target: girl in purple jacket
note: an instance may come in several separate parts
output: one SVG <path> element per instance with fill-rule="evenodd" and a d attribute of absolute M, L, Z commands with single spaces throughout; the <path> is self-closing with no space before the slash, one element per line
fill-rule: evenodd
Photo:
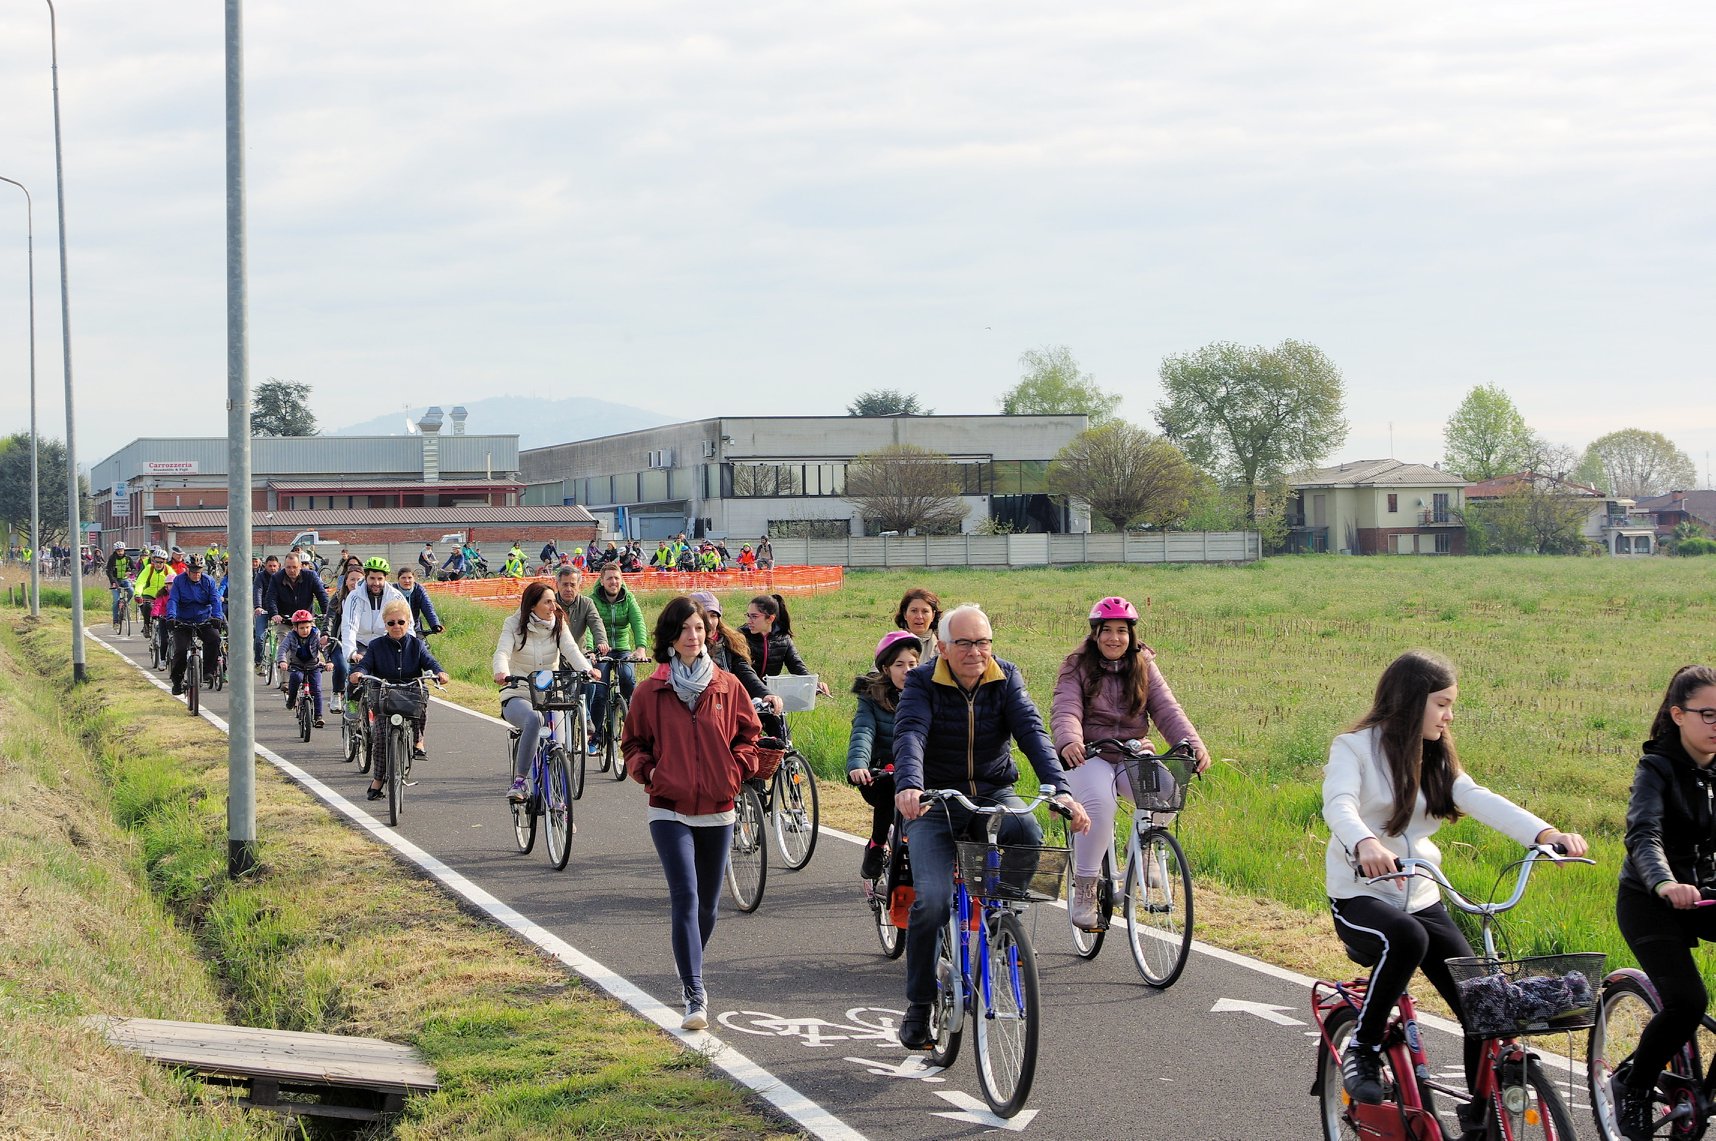
<path fill-rule="evenodd" d="M 1104 856 L 1113 846 L 1117 796 L 1125 769 L 1100 756 L 1085 758 L 1085 742 L 1108 738 L 1148 740 L 1151 721 L 1170 744 L 1189 739 L 1195 751 L 1197 772 L 1205 770 L 1211 758 L 1154 662 L 1154 653 L 1137 639 L 1137 610 L 1124 598 L 1110 597 L 1096 602 L 1089 614 L 1090 636 L 1063 661 L 1054 690 L 1050 725 L 1053 742 L 1066 770 L 1070 791 L 1092 819 L 1089 831 L 1074 837 L 1075 888 L 1070 919 L 1078 928 L 1095 929 L 1098 925 L 1096 895 Z"/>

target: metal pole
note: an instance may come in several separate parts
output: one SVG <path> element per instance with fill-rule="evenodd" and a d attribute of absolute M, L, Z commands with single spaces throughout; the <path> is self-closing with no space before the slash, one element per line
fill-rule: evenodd
<path fill-rule="evenodd" d="M 86 681 L 84 625 L 83 575 L 79 552 L 83 540 L 75 441 L 73 379 L 70 324 L 60 103 L 57 76 L 57 19 L 52 0 L 46 0 L 50 13 L 50 35 L 58 222 L 66 429 L 65 443 L 68 493 L 68 539 L 73 565 L 71 579 L 73 683 Z"/>
<path fill-rule="evenodd" d="M 30 423 L 31 453 L 30 488 L 31 503 L 30 542 L 31 547 L 29 605 L 32 617 L 38 617 L 40 612 L 39 536 L 40 532 L 39 507 L 39 439 L 36 418 L 36 361 L 33 262 L 33 202 L 28 190 L 21 182 L 0 175 L 0 180 L 18 187 L 24 194 L 26 201 L 27 235 L 29 355 Z"/>
<path fill-rule="evenodd" d="M 253 607 L 254 584 L 248 570 L 252 542 L 250 392 L 248 369 L 244 172 L 242 0 L 225 0 L 228 387 L 228 527 L 229 569 L 240 572 L 229 585 L 229 656 L 234 684 L 230 691 L 229 714 L 228 873 L 233 879 L 246 875 L 256 866 Z"/>

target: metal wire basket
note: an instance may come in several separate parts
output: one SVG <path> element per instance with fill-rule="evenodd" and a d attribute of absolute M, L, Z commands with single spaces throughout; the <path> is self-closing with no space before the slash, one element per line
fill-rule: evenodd
<path fill-rule="evenodd" d="M 984 841 L 956 841 L 959 871 L 968 891 L 981 899 L 1026 902 L 1050 902 L 1060 897 L 1070 858 L 1070 849 L 1065 847 L 1019 845 L 1004 845 L 992 850 Z M 997 854 L 991 865 L 991 851 Z"/>
<path fill-rule="evenodd" d="M 548 689 L 540 690 L 533 684 L 528 686 L 532 707 L 539 710 L 567 710 L 577 708 L 582 702 L 583 682 L 578 672 L 571 670 L 555 670 L 553 674 L 553 679 Z"/>
<path fill-rule="evenodd" d="M 1484 1039 L 1583 1030 L 1595 1025 L 1597 992 L 1604 977 L 1606 956 L 1601 953 L 1575 953 L 1510 959 L 1459 957 L 1446 960 L 1460 998 L 1462 1024 L 1467 1037 Z"/>
<path fill-rule="evenodd" d="M 1187 760 L 1171 754 L 1125 758 L 1117 762 L 1124 770 L 1134 796 L 1134 802 L 1140 811 L 1177 813 L 1184 807 L 1188 782 L 1193 773 Z"/>

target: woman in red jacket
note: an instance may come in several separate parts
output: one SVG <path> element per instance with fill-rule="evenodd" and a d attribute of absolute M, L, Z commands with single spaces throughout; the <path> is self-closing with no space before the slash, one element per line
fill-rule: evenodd
<path fill-rule="evenodd" d="M 652 640 L 657 670 L 635 690 L 621 743 L 630 776 L 649 791 L 649 829 L 668 882 L 674 955 L 686 1002 L 682 1028 L 699 1031 L 708 1027 L 707 997 L 702 978 L 702 955 L 714 928 L 735 818 L 734 801 L 743 780 L 757 772 L 760 724 L 749 697 L 733 675 L 715 667 L 706 650 L 707 617 L 701 606 L 684 596 L 669 602 L 659 615 Z"/>

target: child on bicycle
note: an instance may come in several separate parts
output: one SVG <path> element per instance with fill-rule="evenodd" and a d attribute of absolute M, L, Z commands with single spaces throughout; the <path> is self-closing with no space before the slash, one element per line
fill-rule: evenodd
<path fill-rule="evenodd" d="M 872 809 L 872 824 L 861 862 L 860 878 L 874 880 L 881 875 L 885 854 L 884 843 L 894 815 L 893 744 L 894 716 L 907 674 L 919 664 L 923 644 L 917 635 L 903 629 L 886 633 L 876 646 L 873 671 L 856 678 L 851 691 L 857 696 L 857 706 L 852 723 L 847 760 L 847 777 Z"/>
<path fill-rule="evenodd" d="M 1354 1100 L 1374 1104 L 1382 1101 L 1379 1048 L 1391 1011 L 1419 967 L 1452 1008 L 1459 1010 L 1458 995 L 1446 959 L 1473 955 L 1470 945 L 1451 919 L 1434 884 L 1418 876 L 1364 882 L 1397 871 L 1396 859 L 1409 856 L 1439 865 L 1440 853 L 1430 837 L 1443 823 L 1467 814 L 1523 844 L 1559 844 L 1573 857 L 1585 854 L 1584 837 L 1562 831 L 1477 783 L 1458 763 L 1451 728 L 1458 689 L 1452 664 L 1428 651 L 1407 651 L 1388 666 L 1379 680 L 1370 711 L 1347 733 L 1334 739 L 1323 785 L 1323 814 L 1332 832 L 1326 855 L 1326 885 L 1337 935 L 1355 959 L 1373 966 L 1357 1025 L 1342 1059 L 1343 1086 Z M 1483 1042 L 1467 1037 L 1464 1062 L 1469 1086 L 1474 1080 Z M 1462 1125 L 1471 1126 L 1462 1107 Z"/>
<path fill-rule="evenodd" d="M 333 669 L 333 663 L 329 659 L 327 638 L 315 629 L 312 612 L 302 609 L 291 615 L 291 628 L 280 642 L 276 665 L 288 678 L 286 709 L 295 710 L 301 679 L 313 703 L 315 728 L 323 728 L 324 699 L 320 673 Z"/>
<path fill-rule="evenodd" d="M 1104 855 L 1112 849 L 1118 794 L 1126 769 L 1104 758 L 1085 756 L 1085 742 L 1107 738 L 1147 740 L 1152 719 L 1170 744 L 1190 740 L 1199 773 L 1209 766 L 1210 756 L 1154 662 L 1154 653 L 1137 638 L 1138 611 L 1125 598 L 1109 597 L 1095 602 L 1088 616 L 1090 634 L 1063 662 L 1055 685 L 1050 723 L 1053 740 L 1066 772 L 1069 789 L 1091 817 L 1092 828 L 1073 842 L 1075 862 L 1071 922 L 1082 929 L 1095 931 L 1103 919 L 1098 915 L 1097 894 Z"/>
<path fill-rule="evenodd" d="M 1652 1088 L 1673 1055 L 1694 1035 L 1709 1001 L 1691 950 L 1700 940 L 1716 942 L 1716 909 L 1697 908 L 1705 889 L 1716 888 L 1716 780 L 1711 767 L 1716 754 L 1716 668 L 1688 665 L 1677 671 L 1666 690 L 1635 772 L 1626 819 L 1626 859 L 1620 875 L 1616 908 L 1620 932 L 1659 994 L 1662 1007 L 1643 1028 L 1626 1079 L 1617 1074 L 1617 1115 L 1622 1133 L 1632 1141 L 1651 1137 L 1653 1124 Z"/>

